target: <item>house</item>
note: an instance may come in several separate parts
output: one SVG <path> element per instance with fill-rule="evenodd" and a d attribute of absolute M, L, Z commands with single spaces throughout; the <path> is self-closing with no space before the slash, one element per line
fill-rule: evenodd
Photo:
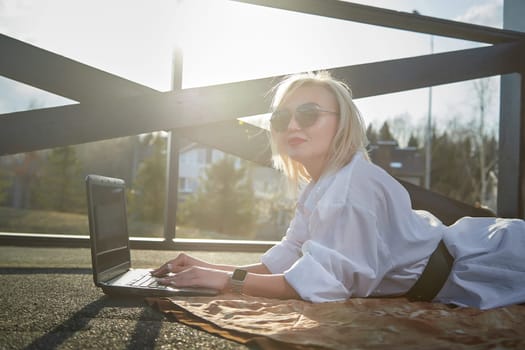
<path fill-rule="evenodd" d="M 287 228 L 295 202 L 287 196 L 287 192 L 284 188 L 285 184 L 283 176 L 276 170 L 266 166 L 262 166 L 252 163 L 249 169 L 254 196 L 257 202 L 258 216 L 258 221 L 256 233 L 257 239 L 268 240 L 277 240 L 281 238 Z M 179 181 L 178 185 L 179 195 L 179 201 L 184 201 L 186 197 L 197 192 L 200 182 L 205 175 L 207 167 L 227 155 L 222 151 L 196 143 L 192 143 L 180 150 L 179 157 Z M 241 159 L 236 158 L 235 165 L 241 167 Z"/>
<path fill-rule="evenodd" d="M 226 153 L 219 150 L 196 143 L 192 143 L 181 150 L 179 156 L 179 182 L 178 186 L 179 194 L 183 198 L 188 195 L 195 193 L 199 187 L 199 182 L 204 175 L 207 167 L 226 156 Z M 254 194 L 258 198 L 268 198 L 274 193 L 280 190 L 282 179 L 280 173 L 274 169 L 254 164 L 250 168 L 250 174 L 252 178 Z M 236 158 L 235 165 L 241 167 L 241 158 Z"/>
<path fill-rule="evenodd" d="M 204 174 L 207 167 L 214 162 L 224 157 L 225 153 L 221 151 L 195 143 L 191 143 L 182 149 L 179 154 L 179 179 L 178 188 L 180 199 L 183 200 L 187 196 L 196 192 L 198 188 L 200 180 Z"/>
<path fill-rule="evenodd" d="M 424 156 L 414 147 L 399 148 L 397 141 L 379 141 L 369 147 L 369 153 L 371 160 L 395 177 L 419 186 L 423 185 L 424 175 Z M 219 150 L 195 143 L 192 143 L 181 150 L 179 157 L 179 193 L 182 199 L 186 196 L 196 192 L 200 181 L 207 167 L 214 162 L 224 157 L 225 153 Z M 283 182 L 282 175 L 273 169 L 263 166 L 255 165 L 250 169 L 255 197 L 261 199 L 268 199 L 282 190 Z M 239 158 L 236 165 L 241 166 Z"/>
<path fill-rule="evenodd" d="M 381 167 L 394 177 L 406 181 L 415 185 L 422 186 L 424 182 L 424 174 L 425 170 L 424 157 L 417 149 L 413 147 L 399 148 L 397 141 L 379 141 L 376 143 L 369 146 L 369 154 L 372 161 Z"/>

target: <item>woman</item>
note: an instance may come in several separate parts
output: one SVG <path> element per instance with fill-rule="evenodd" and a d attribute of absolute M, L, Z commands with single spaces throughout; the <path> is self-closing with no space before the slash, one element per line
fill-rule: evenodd
<path fill-rule="evenodd" d="M 429 212 L 413 210 L 407 192 L 395 179 L 369 161 L 366 151 L 366 134 L 363 120 L 353 102 L 350 89 L 343 83 L 334 79 L 327 72 L 292 75 L 277 86 L 272 104 L 271 131 L 275 166 L 283 171 L 295 186 L 308 183 L 300 195 L 295 215 L 282 241 L 264 254 L 259 264 L 240 267 L 213 264 L 182 254 L 152 272 L 156 276 L 164 276 L 171 271 L 173 275 L 158 279 L 162 283 L 175 286 L 203 286 L 250 295 L 277 298 L 299 298 L 314 302 L 338 301 L 353 297 L 381 297 L 411 294 L 441 302 L 486 309 L 525 301 L 525 223 L 520 220 L 506 220 L 491 218 L 464 218 L 448 228 Z M 424 291 L 436 273 L 444 277 L 441 282 L 432 282 L 430 294 Z M 449 257 L 451 269 L 439 261 Z M 419 286 L 412 288 L 420 278 Z"/>

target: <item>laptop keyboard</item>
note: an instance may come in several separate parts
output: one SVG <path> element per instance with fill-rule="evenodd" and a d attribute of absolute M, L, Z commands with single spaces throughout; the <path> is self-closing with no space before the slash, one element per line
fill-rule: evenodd
<path fill-rule="evenodd" d="M 136 287 L 157 288 L 166 288 L 166 286 L 157 283 L 156 278 L 150 275 L 151 274 L 146 274 L 130 281 L 128 285 Z"/>

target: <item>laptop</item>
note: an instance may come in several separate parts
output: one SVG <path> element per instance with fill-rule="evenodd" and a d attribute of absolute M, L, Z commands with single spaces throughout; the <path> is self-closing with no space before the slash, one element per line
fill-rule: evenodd
<path fill-rule="evenodd" d="M 94 283 L 109 295 L 148 296 L 181 296 L 200 295 L 209 296 L 218 294 L 218 290 L 205 288 L 174 288 L 157 284 L 156 279 L 150 275 L 150 269 L 135 269 L 131 268 L 130 248 L 127 222 L 125 180 L 97 175 L 87 175 L 86 184 L 91 250 Z"/>

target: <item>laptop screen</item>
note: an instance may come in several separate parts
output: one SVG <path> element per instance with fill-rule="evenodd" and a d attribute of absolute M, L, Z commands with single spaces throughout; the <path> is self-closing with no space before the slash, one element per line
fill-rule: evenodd
<path fill-rule="evenodd" d="M 96 176 L 87 178 L 90 216 L 90 231 L 92 243 L 92 248 L 93 268 L 98 274 L 106 272 L 102 278 L 104 280 L 111 278 L 127 270 L 130 266 L 130 258 L 126 211 L 125 196 L 125 186 L 122 180 Z"/>
<path fill-rule="evenodd" d="M 94 212 L 95 210 L 95 228 L 97 247 L 97 253 L 109 252 L 116 249 L 127 248 L 128 240 L 125 206 L 123 203 L 125 193 L 123 188 L 113 188 L 109 186 L 95 186 L 93 189 L 93 195 L 95 199 Z"/>

